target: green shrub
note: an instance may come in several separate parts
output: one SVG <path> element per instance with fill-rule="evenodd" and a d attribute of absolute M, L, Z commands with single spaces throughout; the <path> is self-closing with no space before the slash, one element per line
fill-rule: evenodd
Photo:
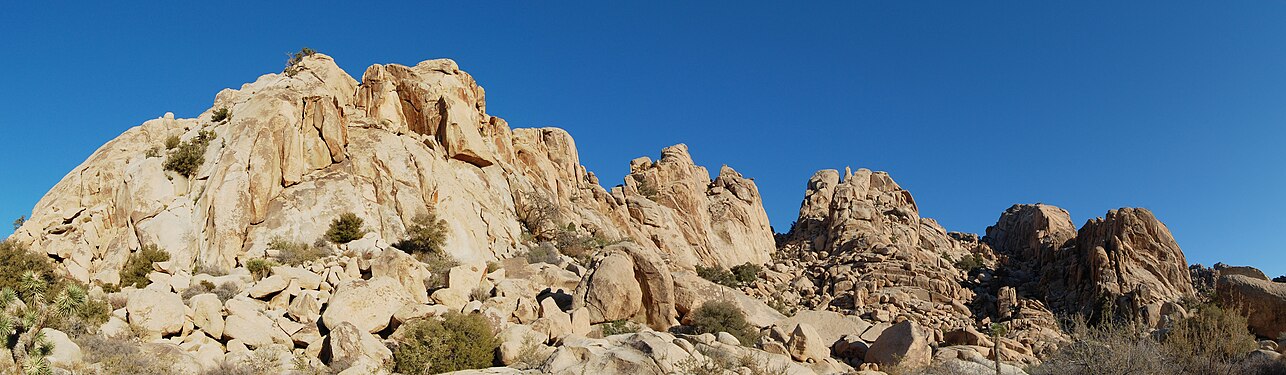
<path fill-rule="evenodd" d="M 962 257 L 953 264 L 958 269 L 970 272 L 984 265 L 982 257 L 977 254 L 970 254 Z"/>
<path fill-rule="evenodd" d="M 348 212 L 342 214 L 337 218 L 332 221 L 328 230 L 325 234 L 325 238 L 335 244 L 344 244 L 362 238 L 365 233 L 363 226 L 364 221 L 354 213 Z"/>
<path fill-rule="evenodd" d="M 271 267 L 278 265 L 274 261 L 264 258 L 256 258 L 246 261 L 245 265 L 247 269 L 251 274 L 254 279 L 258 280 L 268 276 L 271 272 Z"/>
<path fill-rule="evenodd" d="M 221 122 L 225 120 L 231 120 L 231 113 L 226 107 L 222 107 L 212 112 L 212 122 Z"/>
<path fill-rule="evenodd" d="M 1201 307 L 1188 318 L 1177 321 L 1163 339 L 1164 348 L 1177 358 L 1199 358 L 1205 361 L 1230 361 L 1238 359 L 1258 347 L 1255 337 L 1249 332 L 1246 318 L 1232 309 L 1223 309 L 1210 303 Z"/>
<path fill-rule="evenodd" d="M 457 261 L 449 255 L 442 253 L 430 252 L 432 253 L 422 253 L 414 255 L 418 260 L 425 264 L 430 273 L 430 277 L 425 280 L 426 288 L 432 290 L 445 286 L 447 282 L 447 276 L 450 269 L 460 265 Z"/>
<path fill-rule="evenodd" d="M 146 276 L 153 271 L 153 263 L 158 262 L 162 262 L 170 260 L 170 254 L 162 250 L 154 244 L 147 244 L 130 256 L 120 272 L 121 286 L 127 286 L 131 285 L 137 288 L 143 288 L 152 282 Z"/>
<path fill-rule="evenodd" d="M 707 301 L 692 313 L 692 328 L 695 333 L 707 333 L 716 334 L 720 332 L 726 332 L 734 336 L 744 345 L 752 345 L 758 340 L 759 334 L 757 330 L 747 322 L 744 312 L 733 303 L 729 301 Z"/>
<path fill-rule="evenodd" d="M 494 353 L 498 346 L 498 342 L 489 323 L 479 315 L 465 315 L 457 313 L 447 313 L 443 321 L 431 320 L 421 320 L 412 322 L 401 330 L 397 348 L 394 353 L 395 371 L 409 375 L 433 374 L 471 369 L 487 368 L 493 364 Z"/>
<path fill-rule="evenodd" d="M 546 243 L 542 243 L 531 248 L 525 256 L 529 264 L 547 263 L 548 264 L 557 264 L 561 259 L 559 252 L 555 247 Z"/>
<path fill-rule="evenodd" d="M 733 266 L 730 270 L 736 282 L 740 285 L 747 285 L 753 283 L 758 277 L 758 276 L 764 269 L 760 266 L 749 262 L 744 264 Z"/>
<path fill-rule="evenodd" d="M 101 365 L 97 371 L 88 371 L 83 373 L 103 375 L 153 375 L 170 374 L 174 372 L 172 366 L 178 358 L 173 358 L 171 352 L 165 351 L 143 351 L 137 341 L 107 338 L 101 335 L 86 335 L 72 338 L 80 347 L 86 363 L 92 363 Z M 78 374 L 82 372 L 72 372 Z"/>
<path fill-rule="evenodd" d="M 603 337 L 621 334 L 635 333 L 639 331 L 639 327 L 636 323 L 626 320 L 617 320 L 601 324 L 601 328 Z"/>
<path fill-rule="evenodd" d="M 320 259 L 327 256 L 331 255 L 329 249 L 308 244 L 301 242 L 291 242 L 280 238 L 276 238 L 269 242 L 268 248 L 277 252 L 274 258 L 277 262 L 287 265 L 296 266 Z"/>
<path fill-rule="evenodd" d="M 216 136 L 214 133 L 202 130 L 198 134 L 198 136 L 189 141 L 180 143 L 171 151 L 163 165 L 165 170 L 173 171 L 187 177 L 192 177 L 197 171 L 204 161 L 204 156 L 209 144 Z M 169 142 L 167 139 L 167 147 Z"/>
<path fill-rule="evenodd" d="M 181 137 L 178 135 L 170 135 L 165 141 L 164 145 L 166 150 L 171 150 L 177 147 L 181 144 Z"/>
<path fill-rule="evenodd" d="M 314 55 L 317 52 L 308 47 L 304 47 L 298 52 L 292 54 L 288 54 L 289 57 L 286 63 L 286 67 L 283 72 L 289 76 L 293 76 L 299 72 L 299 68 L 297 65 L 302 62 L 305 57 Z"/>
<path fill-rule="evenodd" d="M 6 240 L 0 242 L 0 289 L 10 289 L 21 291 L 19 287 L 25 272 L 33 272 L 36 278 L 47 284 L 52 284 L 54 280 L 53 264 L 46 255 L 30 251 L 27 246 L 14 241 Z M 28 298 L 27 294 L 19 297 Z"/>
<path fill-rule="evenodd" d="M 435 211 L 431 207 L 426 214 L 417 215 L 407 229 L 408 237 L 393 246 L 411 254 L 435 252 L 442 252 L 446 241 L 447 228 L 445 220 L 437 218 Z"/>
<path fill-rule="evenodd" d="M 717 266 L 713 267 L 706 267 L 697 265 L 696 270 L 698 275 L 703 278 L 718 284 L 735 288 L 740 286 L 735 275 L 730 271 Z"/>

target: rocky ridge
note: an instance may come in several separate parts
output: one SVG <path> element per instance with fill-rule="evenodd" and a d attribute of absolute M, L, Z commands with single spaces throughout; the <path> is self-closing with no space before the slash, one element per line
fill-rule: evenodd
<path fill-rule="evenodd" d="M 52 257 L 62 275 L 91 285 L 90 296 L 111 302 L 110 318 L 95 331 L 104 336 L 141 342 L 143 350 L 187 373 L 211 371 L 229 363 L 268 362 L 277 370 L 323 366 L 344 374 L 387 373 L 411 323 L 460 313 L 483 317 L 498 333 L 497 367 L 459 373 L 682 373 L 718 369 L 715 373 L 874 374 L 927 367 L 965 373 L 991 373 L 997 366 L 1009 375 L 1041 362 L 1068 340 L 1055 313 L 1114 314 L 1158 329 L 1187 314 L 1180 300 L 1196 296 L 1194 278 L 1241 302 L 1259 336 L 1281 333 L 1279 284 L 1240 268 L 1190 269 L 1168 229 L 1146 209 L 1122 208 L 1075 228 L 1065 210 L 1044 204 L 1011 206 L 983 236 L 949 231 L 922 214 L 913 197 L 885 172 L 821 170 L 808 181 L 798 220 L 788 233 L 773 236 L 755 183 L 725 165 L 713 179 L 682 144 L 664 148 L 659 159 L 635 158 L 622 185 L 607 189 L 580 163 L 572 136 L 557 128 L 521 129 L 487 113 L 484 90 L 451 60 L 429 60 L 413 66 L 373 65 L 356 81 L 323 54 L 308 55 L 284 74 L 268 74 L 238 89 L 219 92 L 211 109 L 194 119 L 158 118 L 124 132 L 65 177 L 37 205 L 31 218 L 9 239 Z M 330 255 L 252 273 L 251 262 L 280 255 L 273 242 L 310 243 L 322 237 L 330 220 L 348 211 L 365 220 L 365 236 L 339 246 L 318 242 Z M 444 269 L 400 249 L 418 215 L 429 212 L 445 219 L 445 257 L 457 264 Z M 712 302 L 726 302 L 744 314 L 751 343 L 728 332 L 692 333 L 698 310 Z M 199 166 L 189 175 L 166 169 L 158 151 L 170 141 L 207 141 Z M 171 258 L 152 264 L 147 286 L 115 288 L 127 259 L 153 245 Z M 50 363 L 65 370 L 84 364 L 75 341 L 53 329 L 45 334 L 59 343 Z M 701 271 L 761 264 L 751 282 L 724 285 L 701 276 Z M 985 332 L 993 322 L 1008 328 L 1002 336 Z M 216 121 L 212 115 L 225 109 L 232 116 Z"/>

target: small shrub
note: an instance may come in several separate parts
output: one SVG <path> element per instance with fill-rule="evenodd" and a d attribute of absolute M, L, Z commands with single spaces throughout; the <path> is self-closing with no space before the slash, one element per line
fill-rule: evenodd
<path fill-rule="evenodd" d="M 212 112 L 211 118 L 212 122 L 220 122 L 231 119 L 231 113 L 226 107 L 222 107 Z"/>
<path fill-rule="evenodd" d="M 1203 306 L 1190 317 L 1177 322 L 1163 339 L 1164 348 L 1177 358 L 1187 358 L 1202 359 L 1207 362 L 1230 361 L 1238 359 L 1259 346 L 1247 327 L 1247 319 L 1232 309 L 1225 309 L 1210 304 Z"/>
<path fill-rule="evenodd" d="M 471 300 L 478 301 L 485 301 L 491 298 L 490 290 L 482 287 L 479 287 L 472 290 L 470 296 Z"/>
<path fill-rule="evenodd" d="M 417 215 L 407 229 L 408 237 L 393 246 L 411 254 L 434 252 L 442 252 L 445 244 L 447 231 L 446 221 L 438 218 L 431 207 L 426 214 Z"/>
<path fill-rule="evenodd" d="M 289 76 L 293 76 L 299 72 L 299 68 L 297 65 L 302 62 L 305 57 L 314 55 L 317 52 L 310 48 L 304 47 L 298 52 L 292 54 L 288 54 L 289 57 L 286 63 L 286 67 L 283 72 Z"/>
<path fill-rule="evenodd" d="M 240 292 L 236 285 L 230 282 L 226 282 L 216 287 L 213 291 L 221 302 L 225 302 L 231 299 Z"/>
<path fill-rule="evenodd" d="M 332 221 L 328 230 L 325 235 L 326 239 L 335 244 L 344 244 L 362 238 L 365 234 L 363 227 L 364 221 L 354 213 L 348 212 L 342 214 L 337 218 Z"/>
<path fill-rule="evenodd" d="M 203 280 L 199 283 L 191 286 L 183 291 L 181 296 L 184 301 L 190 300 L 194 296 L 213 292 L 217 287 L 210 281 Z"/>
<path fill-rule="evenodd" d="M 272 267 L 278 265 L 274 261 L 264 258 L 249 259 L 245 264 L 246 268 L 251 274 L 254 279 L 258 280 L 268 276 Z"/>
<path fill-rule="evenodd" d="M 562 221 L 562 216 L 558 206 L 545 195 L 534 192 L 526 192 L 521 195 L 521 199 L 515 203 L 521 203 L 521 207 L 517 209 L 519 218 L 527 233 L 531 234 L 534 239 L 549 240 L 553 239 L 555 234 L 559 232 L 558 223 Z"/>
<path fill-rule="evenodd" d="M 625 320 L 617 320 L 601 324 L 601 328 L 603 337 L 621 334 L 635 333 L 639 331 L 639 326 L 631 321 Z"/>
<path fill-rule="evenodd" d="M 137 288 L 143 288 L 152 282 L 146 276 L 153 271 L 153 263 L 166 261 L 170 260 L 170 254 L 162 250 L 154 244 L 147 244 L 129 257 L 126 263 L 120 272 L 121 285 L 126 286 L 132 285 Z"/>
<path fill-rule="evenodd" d="M 493 363 L 494 355 L 498 342 L 489 323 L 479 315 L 465 315 L 457 313 L 447 313 L 443 321 L 431 320 L 421 320 L 410 323 L 403 331 L 394 354 L 395 368 L 396 372 L 410 375 L 431 374 L 490 367 Z"/>
<path fill-rule="evenodd" d="M 430 277 L 425 280 L 426 287 L 431 290 L 440 288 L 446 285 L 447 281 L 447 276 L 450 269 L 459 265 L 459 263 L 447 254 L 439 253 L 423 253 L 416 254 L 416 258 L 423 263 L 430 272 Z"/>
<path fill-rule="evenodd" d="M 548 264 L 558 264 L 561 259 L 559 252 L 555 247 L 547 243 L 543 243 L 531 248 L 525 256 L 529 264 L 547 263 Z"/>
<path fill-rule="evenodd" d="M 292 266 L 298 266 L 331 255 L 329 249 L 308 244 L 301 242 L 292 242 L 279 238 L 275 238 L 269 243 L 268 248 L 277 252 L 274 258 L 279 263 Z"/>
<path fill-rule="evenodd" d="M 763 269 L 761 266 L 751 263 L 745 263 L 745 264 L 733 266 L 730 270 L 735 281 L 740 285 L 747 285 L 754 282 Z"/>
<path fill-rule="evenodd" d="M 171 150 L 177 147 L 181 144 L 181 137 L 178 135 L 172 135 L 167 137 L 164 143 L 165 150 Z"/>
<path fill-rule="evenodd" d="M 734 336 L 744 345 L 751 345 L 758 340 L 759 334 L 757 330 L 747 322 L 744 312 L 733 303 L 729 301 L 707 301 L 693 312 L 692 329 L 697 333 L 711 333 L 726 332 Z"/>
<path fill-rule="evenodd" d="M 527 337 L 523 342 L 516 357 L 516 361 L 508 366 L 520 370 L 528 370 L 535 369 L 541 366 L 548 357 L 548 353 L 544 350 L 545 346 L 541 341 Z"/>
<path fill-rule="evenodd" d="M 165 170 L 173 171 L 187 177 L 193 177 L 204 161 L 204 156 L 209 144 L 216 136 L 214 133 L 202 130 L 198 134 L 198 136 L 186 142 L 182 142 L 172 149 L 163 165 Z"/>
<path fill-rule="evenodd" d="M 21 228 L 21 226 L 25 224 L 26 220 L 25 214 L 24 216 L 21 216 L 13 221 L 13 230 L 16 231 Z"/>
<path fill-rule="evenodd" d="M 698 275 L 703 278 L 718 284 L 734 288 L 739 287 L 739 284 L 736 277 L 730 271 L 717 266 L 713 267 L 709 267 L 697 266 L 696 270 Z"/>
<path fill-rule="evenodd" d="M 956 268 L 964 271 L 971 272 L 976 269 L 983 266 L 983 259 L 977 254 L 970 254 L 962 257 L 954 263 Z"/>
<path fill-rule="evenodd" d="M 154 353 L 145 353 L 135 341 L 111 339 L 100 335 L 87 335 L 74 339 L 81 348 L 86 363 L 92 363 L 101 364 L 101 371 L 92 373 L 104 375 L 133 375 L 137 374 L 156 375 L 172 373 L 172 359 L 165 356 L 158 356 Z"/>
<path fill-rule="evenodd" d="M 193 274 L 205 274 L 218 277 L 219 276 L 225 276 L 228 274 L 228 270 L 218 266 L 212 264 L 206 263 L 199 263 L 194 266 Z"/>
<path fill-rule="evenodd" d="M 655 201 L 659 199 L 660 194 L 658 188 L 654 184 L 643 178 L 640 178 L 636 180 L 638 183 L 636 187 L 639 194 L 645 197 L 650 200 Z"/>
<path fill-rule="evenodd" d="M 1281 275 L 1283 276 L 1279 276 L 1272 279 L 1272 281 L 1280 283 L 1286 283 L 1286 275 Z"/>
<path fill-rule="evenodd" d="M 146 150 L 144 154 L 145 158 L 153 158 L 160 157 L 160 149 L 157 147 L 153 147 Z"/>
<path fill-rule="evenodd" d="M 20 291 L 21 277 L 25 272 L 33 272 L 36 278 L 47 284 L 53 283 L 54 279 L 53 265 L 47 256 L 30 251 L 28 247 L 17 242 L 3 239 L 0 243 L 0 289 L 11 289 Z"/>

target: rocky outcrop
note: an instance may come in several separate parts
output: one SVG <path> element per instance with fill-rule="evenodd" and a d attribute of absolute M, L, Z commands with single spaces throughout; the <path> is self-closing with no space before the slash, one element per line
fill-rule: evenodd
<path fill-rule="evenodd" d="M 1280 283 L 1257 277 L 1233 273 L 1220 276 L 1217 282 L 1216 293 L 1221 303 L 1227 306 L 1234 306 L 1247 316 L 1247 322 L 1252 332 L 1259 336 L 1271 339 L 1279 338 L 1286 333 L 1286 283 Z"/>
<path fill-rule="evenodd" d="M 962 236 L 954 236 L 930 219 L 920 217 L 918 208 L 910 192 L 901 188 L 887 173 L 861 169 L 841 174 L 834 170 L 819 171 L 810 179 L 797 222 L 783 240 L 785 255 L 768 276 L 775 282 L 756 295 L 808 308 L 833 310 L 853 315 L 860 315 L 876 322 L 891 323 L 895 316 L 904 315 L 935 329 L 959 327 L 973 321 L 965 304 L 973 299 L 973 292 L 961 286 L 965 274 L 954 266 L 957 260 L 983 255 L 979 244 Z"/>
<path fill-rule="evenodd" d="M 713 180 L 705 169 L 695 165 L 683 144 L 664 149 L 660 161 L 635 160 L 624 185 L 606 191 L 580 163 L 573 139 L 562 129 L 511 129 L 505 121 L 486 113 L 484 90 L 451 60 L 429 60 L 413 66 L 375 65 L 367 69 L 359 82 L 339 69 L 331 58 L 320 54 L 304 57 L 294 74 L 269 74 L 239 88 L 220 91 L 211 109 L 190 120 L 167 115 L 132 128 L 99 149 L 48 192 L 13 238 L 59 259 L 66 273 L 79 280 L 118 284 L 118 272 L 131 252 L 153 243 L 171 254 L 174 267 L 191 269 L 197 266 L 228 269 L 263 254 L 272 239 L 311 243 L 322 235 L 332 219 L 345 212 L 357 213 L 373 237 L 368 243 L 394 243 L 405 236 L 410 220 L 431 208 L 448 220 L 446 251 L 461 262 L 477 263 L 520 254 L 529 248 L 524 232 L 548 239 L 563 231 L 602 241 L 631 240 L 682 268 L 764 263 L 775 249 L 771 230 L 754 183 L 725 166 Z M 190 177 L 163 169 L 166 141 L 173 136 L 185 141 L 213 137 L 203 155 L 204 160 Z M 231 119 L 211 121 L 215 109 L 228 109 Z"/>
<path fill-rule="evenodd" d="M 1175 303 L 1182 298 L 1196 295 L 1184 255 L 1167 228 L 1148 210 L 1140 208 L 1125 208 L 1109 211 L 1105 217 L 1089 220 L 1073 234 L 1067 212 L 1051 205 L 1015 205 L 1003 213 L 995 226 L 989 227 L 984 241 L 1005 257 L 1006 283 L 1017 286 L 1021 295 L 1039 298 L 1056 311 L 1097 314 L 1108 308 L 1117 314 L 1142 320 L 1154 326 L 1161 323 L 1153 312 L 1179 309 Z"/>
<path fill-rule="evenodd" d="M 607 247 L 603 250 L 604 256 L 597 261 L 576 288 L 573 303 L 573 309 L 587 307 L 589 323 L 598 323 L 621 320 L 631 320 L 643 323 L 657 330 L 665 330 L 677 324 L 675 305 L 674 283 L 667 266 L 657 254 L 651 253 L 632 243 L 623 243 Z"/>

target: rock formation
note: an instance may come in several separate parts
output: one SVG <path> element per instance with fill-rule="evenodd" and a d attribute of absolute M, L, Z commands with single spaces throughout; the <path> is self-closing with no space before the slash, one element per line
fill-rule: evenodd
<path fill-rule="evenodd" d="M 1140 208 L 1125 208 L 1109 211 L 1105 217 L 1089 220 L 1076 232 L 1071 226 L 1071 221 L 1066 211 L 1052 206 L 1038 205 L 1015 205 L 1004 212 L 995 226 L 989 227 L 983 240 L 1004 256 L 1009 282 L 1019 286 L 1024 295 L 1033 295 L 1047 303 L 1055 310 L 1097 313 L 1106 308 L 1131 317 L 1148 320 L 1148 311 L 1173 310 L 1180 298 L 1196 296 L 1184 255 L 1168 230 L 1150 211 Z M 1146 321 L 1155 326 L 1160 321 Z"/>
<path fill-rule="evenodd" d="M 152 243 L 171 253 L 174 266 L 228 268 L 264 254 L 268 242 L 278 238 L 309 243 L 321 236 L 330 221 L 344 211 L 358 214 L 377 242 L 397 242 L 415 216 L 432 208 L 449 220 L 447 251 L 462 262 L 483 262 L 522 253 L 524 233 L 551 236 L 546 230 L 567 231 L 607 241 L 631 240 L 649 250 L 657 250 L 678 267 L 717 266 L 766 262 L 774 249 L 771 230 L 754 184 L 726 166 L 713 181 L 705 169 L 695 165 L 683 145 L 667 148 L 658 162 L 634 160 L 625 184 L 606 191 L 580 163 L 573 139 L 558 129 L 511 129 L 504 120 L 487 114 L 484 90 L 451 60 L 429 60 L 413 66 L 377 65 L 368 68 L 359 83 L 337 67 L 330 57 L 318 54 L 303 58 L 295 74 L 267 74 L 252 83 L 218 93 L 212 108 L 194 119 L 176 119 L 168 115 L 129 130 L 94 153 L 48 192 L 13 238 L 61 259 L 67 273 L 83 282 L 117 283 L 117 273 L 131 252 Z M 153 157 L 171 136 L 186 141 L 213 134 L 199 167 L 191 177 L 163 169 L 164 157 Z M 210 116 L 216 109 L 229 109 L 232 118 L 216 122 Z M 543 220 L 531 220 L 536 209 L 545 209 Z"/>
<path fill-rule="evenodd" d="M 1272 339 L 1280 338 L 1286 335 L 1286 284 L 1268 280 L 1259 270 L 1248 267 L 1231 268 L 1232 272 L 1225 272 L 1230 269 L 1224 269 L 1217 280 L 1216 295 L 1225 306 L 1232 306 L 1247 315 L 1249 327 L 1253 333 L 1261 337 Z"/>

